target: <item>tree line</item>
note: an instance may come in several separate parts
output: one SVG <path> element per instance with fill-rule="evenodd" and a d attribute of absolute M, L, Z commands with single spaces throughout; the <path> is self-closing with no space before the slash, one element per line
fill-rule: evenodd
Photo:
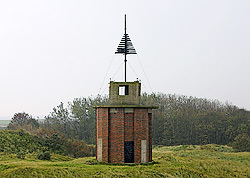
<path fill-rule="evenodd" d="M 153 124 L 152 128 L 153 136 L 153 145 L 194 145 L 211 144 L 230 145 L 234 146 L 241 145 L 249 145 L 250 150 L 250 112 L 228 103 L 223 103 L 216 100 L 210 100 L 202 98 L 190 97 L 185 96 L 159 93 L 149 94 L 144 93 L 141 97 L 141 105 L 149 105 L 158 106 L 158 109 L 153 111 Z M 108 104 L 108 96 L 96 96 L 98 97 L 77 98 L 67 104 L 61 103 L 53 109 L 51 113 L 45 117 L 45 120 L 41 123 L 36 122 L 31 116 L 25 124 L 21 126 L 22 121 L 18 122 L 15 118 L 15 114 L 7 129 L 14 129 L 21 128 L 25 129 L 31 133 L 38 129 L 45 129 L 52 132 L 59 132 L 70 138 L 78 140 L 83 140 L 88 144 L 95 144 L 96 126 L 96 118 L 94 105 L 103 105 Z"/>
<path fill-rule="evenodd" d="M 211 100 L 200 98 L 190 97 L 177 95 L 155 94 L 149 95 L 145 94 L 143 97 L 143 103 L 150 105 L 156 105 L 160 108 L 154 111 L 153 126 L 153 144 L 158 145 L 190 145 L 215 144 L 226 145 L 235 143 L 235 137 L 247 137 L 249 140 L 250 132 L 250 112 L 227 103 L 223 103 L 216 100 Z"/>

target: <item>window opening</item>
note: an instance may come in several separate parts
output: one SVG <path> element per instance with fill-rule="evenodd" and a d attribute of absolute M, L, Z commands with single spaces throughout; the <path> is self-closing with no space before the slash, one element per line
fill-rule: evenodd
<path fill-rule="evenodd" d="M 129 93 L 129 86 L 127 85 L 120 85 L 119 88 L 119 95 L 128 95 Z"/>

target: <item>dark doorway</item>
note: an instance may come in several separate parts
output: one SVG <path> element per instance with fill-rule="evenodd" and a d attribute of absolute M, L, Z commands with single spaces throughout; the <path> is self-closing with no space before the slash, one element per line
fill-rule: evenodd
<path fill-rule="evenodd" d="M 124 153 L 125 163 L 134 163 L 134 142 L 132 141 L 127 141 L 125 142 L 124 143 Z"/>

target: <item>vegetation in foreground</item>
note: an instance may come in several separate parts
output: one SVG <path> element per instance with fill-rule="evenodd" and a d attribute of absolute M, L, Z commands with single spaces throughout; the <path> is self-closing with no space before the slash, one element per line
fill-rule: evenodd
<path fill-rule="evenodd" d="M 215 145 L 191 146 L 183 145 L 185 146 L 158 146 L 153 149 L 153 158 L 154 162 L 146 165 L 138 164 L 121 165 L 121 164 L 114 165 L 101 163 L 97 163 L 94 157 L 88 157 L 75 159 L 71 157 L 53 154 L 51 156 L 51 160 L 47 161 L 38 160 L 34 154 L 28 154 L 25 159 L 17 159 L 15 154 L 2 154 L 0 157 L 0 177 L 81 177 L 214 177 L 250 177 L 250 153 L 246 152 L 235 153 L 232 147 Z"/>
<path fill-rule="evenodd" d="M 52 153 L 70 156 L 75 158 L 89 156 L 95 156 L 95 145 L 87 145 L 82 141 L 68 138 L 60 133 L 55 132 L 51 132 L 47 130 L 43 129 L 37 129 L 35 135 L 26 132 L 22 130 L 15 131 L 11 130 L 0 130 L 0 154 L 17 154 L 17 157 L 24 158 L 26 154 L 34 154 L 41 155 L 37 157 L 48 157 L 49 154 Z"/>
<path fill-rule="evenodd" d="M 242 151 L 250 151 L 250 112 L 231 105 L 205 99 L 182 96 L 159 94 L 154 94 L 150 95 L 144 94 L 142 97 L 142 104 L 159 106 L 159 109 L 154 111 L 153 128 L 153 144 L 158 146 L 154 148 L 153 155 L 154 163 L 146 165 L 114 165 L 97 163 L 93 157 L 87 157 L 95 154 L 95 147 L 86 144 L 91 144 L 95 143 L 95 111 L 93 106 L 107 103 L 107 97 L 85 98 L 80 98 L 76 99 L 66 107 L 62 103 L 54 109 L 45 119 L 43 123 L 40 123 L 27 113 L 16 113 L 13 117 L 6 130 L 0 132 L 0 177 L 116 177 L 250 177 L 250 154 Z M 167 147 L 158 145 L 181 145 L 179 144 L 194 145 L 204 145 L 202 146 L 175 146 Z M 217 145 L 231 145 L 234 149 L 230 147 Z M 239 150 L 241 153 L 234 152 Z"/>

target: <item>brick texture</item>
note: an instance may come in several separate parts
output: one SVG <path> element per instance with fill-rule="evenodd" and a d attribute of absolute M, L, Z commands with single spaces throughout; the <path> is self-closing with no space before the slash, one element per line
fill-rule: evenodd
<path fill-rule="evenodd" d="M 125 113 L 125 108 L 123 107 L 119 108 L 99 107 L 96 112 L 97 120 L 97 139 L 102 138 L 102 162 L 119 163 L 124 163 L 124 141 L 134 141 L 134 163 L 141 163 L 141 140 L 146 140 L 147 145 L 146 148 L 146 162 L 152 161 L 152 114 L 148 112 L 148 108 L 134 108 L 134 113 Z"/>
<path fill-rule="evenodd" d="M 97 111 L 97 139 L 96 139 L 97 141 L 99 137 L 100 138 L 102 139 L 102 149 L 103 147 L 102 154 L 102 161 L 104 162 L 108 162 L 108 136 L 109 138 L 108 131 L 108 108 L 99 108 Z M 97 155 L 98 157 L 98 154 Z"/>
<path fill-rule="evenodd" d="M 147 148 L 148 146 L 148 117 L 147 109 L 135 108 L 134 119 L 134 146 L 135 155 L 134 153 L 135 159 L 135 163 L 141 163 L 141 140 L 147 140 Z M 148 152 L 147 150 L 147 154 L 148 156 Z M 147 161 L 148 163 L 148 160 Z"/>
<path fill-rule="evenodd" d="M 134 114 L 132 113 L 125 113 L 125 122 L 124 120 L 125 124 L 124 132 L 125 134 L 125 141 L 134 141 Z"/>
<path fill-rule="evenodd" d="M 149 154 L 148 161 L 151 162 L 152 162 L 152 113 L 149 113 L 148 116 L 148 121 L 149 127 L 148 125 L 149 131 L 148 129 L 149 135 L 148 133 L 149 137 Z"/>
<path fill-rule="evenodd" d="M 109 138 L 109 161 L 112 163 L 123 163 L 124 161 L 124 115 L 123 108 L 119 108 L 117 113 L 110 113 L 109 116 Z"/>

